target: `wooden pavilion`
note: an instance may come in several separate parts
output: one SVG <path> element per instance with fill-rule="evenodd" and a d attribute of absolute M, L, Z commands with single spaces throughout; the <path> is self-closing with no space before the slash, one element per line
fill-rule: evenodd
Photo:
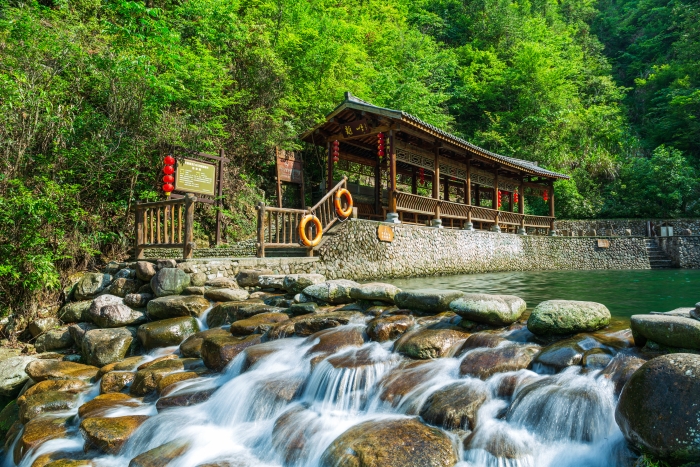
<path fill-rule="evenodd" d="M 326 148 L 328 155 L 327 178 L 323 188 L 326 192 L 336 185 L 336 177 L 340 171 L 353 174 L 358 183 L 346 183 L 358 209 L 358 217 L 396 223 L 401 222 L 471 230 L 475 228 L 521 233 L 547 231 L 553 236 L 555 212 L 553 182 L 558 179 L 569 179 L 567 175 L 546 170 L 531 162 L 495 154 L 439 129 L 405 112 L 375 106 L 346 92 L 344 101 L 326 117 L 326 121 L 302 135 L 302 140 Z M 525 196 L 540 196 L 549 203 L 549 216 L 525 215 Z M 384 140 L 385 154 L 381 158 L 377 147 Z"/>

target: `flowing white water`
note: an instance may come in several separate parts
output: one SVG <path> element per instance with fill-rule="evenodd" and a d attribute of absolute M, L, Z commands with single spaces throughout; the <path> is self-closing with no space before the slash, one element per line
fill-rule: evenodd
<path fill-rule="evenodd" d="M 133 458 L 149 450 L 164 446 L 179 453 L 166 465 L 173 467 L 194 467 L 205 463 L 226 461 L 235 466 L 316 467 L 328 445 L 349 428 L 365 421 L 418 415 L 432 394 L 447 387 L 460 387 L 488 396 L 477 412 L 472 432 L 460 428 L 447 432 L 460 447 L 461 467 L 628 466 L 632 458 L 614 421 L 615 398 L 612 384 L 596 372 L 585 372 L 577 366 L 555 375 L 538 374 L 527 370 L 496 374 L 485 381 L 460 375 L 459 366 L 464 355 L 421 362 L 410 361 L 392 352 L 390 344 L 367 343 L 359 347 L 345 347 L 317 362 L 318 354 L 307 354 L 316 342 L 298 338 L 288 338 L 265 344 L 266 353 L 246 369 L 246 352 L 239 354 L 220 375 L 181 382 L 168 396 L 217 388 L 209 399 L 196 405 L 166 409 L 157 414 L 154 401 L 139 406 L 114 409 L 103 416 L 110 417 L 138 414 L 152 415 L 127 442 L 118 455 L 95 455 L 92 462 L 99 467 L 127 467 Z M 42 453 L 82 451 L 83 440 L 78 430 L 77 410 L 58 415 L 71 417 L 70 438 L 46 442 L 25 457 L 20 465 L 28 467 Z M 98 395 L 97 385 L 82 397 L 84 402 Z M 3 467 L 15 466 L 9 453 L 4 460 Z M 152 358 L 177 349 L 153 352 Z M 517 342 L 520 336 L 512 333 L 511 340 Z"/>

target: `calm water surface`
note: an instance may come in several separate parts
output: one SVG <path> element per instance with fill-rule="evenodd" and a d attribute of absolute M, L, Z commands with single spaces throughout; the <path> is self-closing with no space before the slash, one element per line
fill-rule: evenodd
<path fill-rule="evenodd" d="M 593 301 L 605 304 L 617 319 L 628 319 L 631 315 L 653 311 L 667 311 L 680 307 L 689 307 L 700 301 L 700 270 L 689 270 L 671 269 L 669 270 L 626 270 L 514 272 L 445 276 L 405 279 L 392 279 L 388 281 L 402 288 L 439 288 L 456 289 L 469 292 L 516 295 L 524 299 L 531 309 L 543 300 L 558 299 Z"/>

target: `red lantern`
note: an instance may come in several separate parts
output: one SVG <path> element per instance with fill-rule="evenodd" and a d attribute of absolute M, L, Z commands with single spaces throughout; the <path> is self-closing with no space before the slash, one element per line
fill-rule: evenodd
<path fill-rule="evenodd" d="M 516 193 L 513 193 L 513 201 L 514 203 L 518 203 L 519 201 L 519 196 L 518 192 L 514 192 Z"/>
<path fill-rule="evenodd" d="M 498 208 L 500 208 L 502 204 L 502 192 L 500 189 L 498 192 L 497 202 L 498 200 Z"/>
<path fill-rule="evenodd" d="M 168 165 L 167 165 L 163 168 L 163 172 L 167 175 L 171 175 L 174 173 L 174 169 L 172 166 Z"/>
<path fill-rule="evenodd" d="M 164 183 L 168 184 L 174 182 L 174 177 L 171 175 L 165 175 L 162 179 Z"/>
<path fill-rule="evenodd" d="M 377 136 L 378 140 L 378 147 L 377 145 L 378 151 L 378 157 L 380 158 L 384 157 L 386 153 L 385 150 L 385 142 L 383 133 L 379 133 Z"/>
<path fill-rule="evenodd" d="M 425 177 L 424 168 L 420 168 L 419 171 L 420 181 L 421 185 L 425 185 Z"/>
<path fill-rule="evenodd" d="M 379 140 L 384 140 L 385 137 L 383 133 L 378 133 L 377 137 L 378 137 Z"/>
<path fill-rule="evenodd" d="M 549 195 L 547 190 L 545 190 L 543 194 L 543 199 L 546 203 L 548 201 L 549 197 Z"/>
<path fill-rule="evenodd" d="M 162 188 L 164 192 L 168 195 L 174 190 L 174 186 L 171 184 L 164 184 Z"/>
<path fill-rule="evenodd" d="M 175 163 L 175 159 L 171 156 L 169 155 L 164 158 L 164 164 L 169 165 L 174 165 Z"/>

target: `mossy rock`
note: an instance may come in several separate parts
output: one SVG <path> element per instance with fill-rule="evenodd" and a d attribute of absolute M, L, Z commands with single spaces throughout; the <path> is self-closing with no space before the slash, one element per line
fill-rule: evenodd
<path fill-rule="evenodd" d="M 580 332 L 590 332 L 598 330 L 608 325 L 611 318 L 610 312 L 604 305 L 594 302 L 566 300 L 550 300 L 541 303 L 535 308 L 528 319 L 527 326 L 532 333 L 541 336 L 551 336 L 573 334 Z"/>
<path fill-rule="evenodd" d="M 80 431 L 86 442 L 86 449 L 95 448 L 107 454 L 117 454 L 123 445 L 142 423 L 143 423 L 150 417 L 142 415 L 131 415 L 133 416 L 109 417 L 101 417 L 87 418 L 82 421 L 80 425 Z"/>
<path fill-rule="evenodd" d="M 186 338 L 200 330 L 199 325 L 196 319 L 192 317 L 179 317 L 143 324 L 138 328 L 137 335 L 145 350 L 150 350 L 155 348 L 173 346 L 181 344 Z"/>

